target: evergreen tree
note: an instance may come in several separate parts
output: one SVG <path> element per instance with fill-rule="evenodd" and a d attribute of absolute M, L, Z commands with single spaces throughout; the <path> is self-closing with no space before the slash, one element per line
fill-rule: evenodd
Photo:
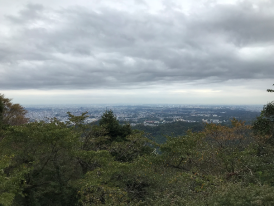
<path fill-rule="evenodd" d="M 256 120 L 253 124 L 253 129 L 255 133 L 259 135 L 267 136 L 269 137 L 267 141 L 269 143 L 273 145 L 274 145 L 274 101 L 273 101 L 264 106 L 263 111 L 262 109 L 261 114 Z M 274 90 L 268 89 L 267 92 L 274 92 Z"/>
<path fill-rule="evenodd" d="M 116 141 L 118 142 L 125 141 L 127 136 L 131 134 L 132 134 L 132 130 L 129 124 L 124 125 L 120 125 L 119 122 L 114 115 L 113 111 L 111 110 L 107 110 L 102 116 L 100 122 L 99 120 L 99 125 L 105 127 L 107 132 L 106 136 L 107 135 L 111 137 L 110 138 L 111 142 Z"/>

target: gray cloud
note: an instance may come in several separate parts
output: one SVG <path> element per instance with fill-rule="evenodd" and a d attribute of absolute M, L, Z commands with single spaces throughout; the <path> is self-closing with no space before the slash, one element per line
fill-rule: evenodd
<path fill-rule="evenodd" d="M 241 79 L 267 79 L 274 77 L 273 69 L 274 65 L 273 57 L 274 51 L 272 47 L 274 43 L 274 4 L 269 1 L 240 1 L 234 5 L 224 4 L 205 5 L 189 14 L 176 11 L 176 3 L 172 6 L 166 6 L 162 12 L 152 13 L 145 9 L 136 11 L 119 10 L 111 7 L 101 6 L 94 10 L 80 6 L 74 7 L 52 8 L 37 4 L 29 4 L 24 7 L 15 15 L 7 15 L 4 22 L 9 28 L 9 32 L 0 41 L 0 88 L 5 89 L 81 89 L 104 88 L 136 88 L 159 84 L 163 85 L 181 82 L 190 82 L 204 80 L 209 83 Z M 147 7 L 144 1 L 143 4 L 136 4 Z"/>

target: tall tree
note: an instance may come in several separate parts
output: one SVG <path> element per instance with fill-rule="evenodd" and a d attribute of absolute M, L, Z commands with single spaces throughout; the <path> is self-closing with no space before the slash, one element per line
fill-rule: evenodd
<path fill-rule="evenodd" d="M 273 145 L 274 145 L 274 101 L 271 102 L 264 106 L 263 111 L 262 109 L 261 114 L 256 120 L 253 124 L 253 129 L 256 134 L 267 136 L 269 137 L 267 141 Z M 274 90 L 270 89 L 267 89 L 267 92 L 274 92 Z"/>
<path fill-rule="evenodd" d="M 111 142 L 114 141 L 120 142 L 121 141 L 125 141 L 127 136 L 131 134 L 132 134 L 132 130 L 129 124 L 124 125 L 120 125 L 118 120 L 116 118 L 112 110 L 108 110 L 101 116 L 101 120 L 99 121 L 99 125 L 105 127 L 107 132 L 107 135 L 110 136 L 111 140 Z"/>
<path fill-rule="evenodd" d="M 7 98 L 2 94 L 0 94 L 0 117 L 2 121 L 3 124 L 10 125 L 20 125 L 24 124 L 28 122 L 28 120 L 25 115 L 26 115 L 27 111 L 19 104 L 13 104 L 11 101 L 11 99 Z"/>

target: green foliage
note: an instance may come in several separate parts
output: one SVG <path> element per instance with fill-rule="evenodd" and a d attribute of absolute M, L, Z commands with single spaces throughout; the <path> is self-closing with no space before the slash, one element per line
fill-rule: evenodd
<path fill-rule="evenodd" d="M 25 116 L 25 115 L 27 112 L 21 105 L 17 104 L 13 104 L 11 101 L 11 99 L 5 98 L 6 97 L 2 94 L 0 94 L 0 113 L 2 124 L 7 125 L 20 125 L 24 124 L 28 122 L 28 120 Z"/>
<path fill-rule="evenodd" d="M 203 135 L 198 133 L 194 133 L 190 131 L 188 131 L 187 135 L 183 136 L 173 137 L 168 136 L 167 139 L 166 143 L 160 145 L 160 150 L 162 154 L 163 161 L 166 166 L 176 168 L 182 170 L 190 171 L 193 165 L 193 164 L 197 159 L 202 158 L 202 154 L 201 152 L 197 152 L 198 148 L 202 148 L 203 147 L 202 143 Z"/>
<path fill-rule="evenodd" d="M 10 156 L 2 155 L 0 161 L 0 205 L 8 206 L 12 205 L 13 200 L 16 195 L 22 195 L 22 190 L 21 186 L 25 184 L 25 180 L 24 175 L 30 170 L 28 169 L 27 169 L 25 165 L 21 165 L 20 167 L 15 169 L 12 171 L 6 172 L 7 170 L 10 166 L 12 159 L 13 156 Z"/>
<path fill-rule="evenodd" d="M 256 120 L 253 124 L 253 131 L 258 135 L 263 136 L 270 139 L 267 141 L 272 144 L 274 144 L 274 102 L 271 102 L 264 106 L 263 110 L 262 110 L 261 114 Z"/>
<path fill-rule="evenodd" d="M 117 142 L 125 141 L 127 136 L 131 134 L 132 132 L 132 131 L 129 124 L 124 125 L 120 125 L 118 120 L 116 118 L 111 110 L 107 110 L 102 116 L 100 122 L 99 120 L 99 125 L 105 128 L 107 133 L 105 134 L 109 136 L 110 136 L 110 142 L 116 141 Z"/>
<path fill-rule="evenodd" d="M 88 114 L 84 113 L 79 116 L 69 115 L 69 121 L 63 124 L 55 119 L 50 122 L 31 123 L 23 126 L 10 126 L 4 133 L 5 138 L 0 142 L 1 153 L 2 157 L 8 157 L 2 167 L 5 169 L 1 177 L 4 181 L 6 177 L 16 183 L 12 187 L 8 187 L 8 182 L 2 181 L 1 200 L 3 205 L 141 205 L 198 205 L 206 203 L 220 205 L 226 201 L 224 193 L 226 193 L 235 199 L 235 205 L 247 202 L 246 204 L 256 201 L 266 202 L 272 191 L 269 186 L 269 194 L 264 197 L 258 196 L 254 199 L 246 199 L 245 193 L 236 197 L 232 189 L 224 190 L 226 186 L 233 188 L 234 184 L 240 184 L 245 192 L 250 184 L 260 187 L 265 188 L 264 184 L 272 184 L 274 171 L 272 167 L 271 157 L 272 153 L 270 148 L 264 150 L 265 154 L 261 156 L 257 156 L 256 139 L 251 135 L 250 127 L 239 121 L 233 119 L 231 127 L 211 124 L 206 125 L 205 130 L 199 133 L 188 131 L 186 135 L 174 137 L 168 135 L 165 144 L 158 145 L 146 138 L 142 132 L 131 130 L 130 134 L 123 137 L 123 141 L 113 138 L 122 127 L 111 113 L 103 124 L 92 126 L 83 123 Z M 156 153 L 155 146 L 159 147 L 160 154 Z M 216 193 L 220 194 L 218 201 L 215 197 Z M 116 128 L 116 131 L 109 128 Z M 110 126 L 112 123 L 115 127 Z"/>
<path fill-rule="evenodd" d="M 247 125 L 243 122 L 233 119 L 230 126 L 206 124 L 204 130 L 197 132 L 189 131 L 179 135 L 168 135 L 164 144 L 158 144 L 147 138 L 144 132 L 134 130 L 128 125 L 120 125 L 112 111 L 105 111 L 98 125 L 89 125 L 84 123 L 88 115 L 84 113 L 78 116 L 68 113 L 70 121 L 63 123 L 53 118 L 50 123 L 40 122 L 24 124 L 10 124 L 1 130 L 0 149 L 0 206 L 18 206 L 77 205 L 81 206 L 96 205 L 189 205 L 274 205 L 274 148 L 270 141 L 273 133 L 273 123 L 274 105 L 270 102 L 264 109 L 252 127 Z"/>
<path fill-rule="evenodd" d="M 114 156 L 116 161 L 125 162 L 130 162 L 142 156 L 151 154 L 154 150 L 152 147 L 154 143 L 150 140 L 147 139 L 142 132 L 135 131 L 130 135 L 126 138 L 126 141 L 120 142 L 114 142 L 112 143 L 109 151 Z"/>
<path fill-rule="evenodd" d="M 274 188 L 267 185 L 260 186 L 256 185 L 251 185 L 246 187 L 241 185 L 242 184 L 230 184 L 232 183 L 225 185 L 220 188 L 211 196 L 206 205 L 227 206 L 232 206 L 230 205 L 239 206 L 249 206 L 270 205 L 274 205 Z"/>
<path fill-rule="evenodd" d="M 160 144 L 165 143 L 166 140 L 166 136 L 179 136 L 186 135 L 186 134 L 188 130 L 192 130 L 194 132 L 198 132 L 203 130 L 204 129 L 204 125 L 201 123 L 191 123 L 179 121 L 177 122 L 163 124 L 159 124 L 161 125 L 153 127 L 151 126 L 145 126 L 140 124 L 133 127 L 133 129 L 144 131 L 147 135 L 153 137 L 153 138 L 156 142 Z"/>
<path fill-rule="evenodd" d="M 204 131 L 202 132 L 205 136 L 205 140 L 207 144 L 207 148 L 204 153 L 205 162 L 201 163 L 204 164 L 204 169 L 219 174 L 225 172 L 228 174 L 226 175 L 237 173 L 243 170 L 243 158 L 242 160 L 244 149 L 247 148 L 252 143 L 254 142 L 254 138 L 251 133 L 250 127 L 243 122 L 232 118 L 231 123 L 231 127 L 224 126 L 220 125 L 211 124 L 207 124 Z"/>
<path fill-rule="evenodd" d="M 34 205 L 39 203 L 60 205 L 71 202 L 74 198 L 72 194 L 74 189 L 69 184 L 70 180 L 76 175 L 78 171 L 74 169 L 77 162 L 73 157 L 74 150 L 78 147 L 79 143 L 77 136 L 73 134 L 72 130 L 66 127 L 66 125 L 55 120 L 50 123 L 46 123 L 42 122 L 38 123 L 32 123 L 22 126 L 14 126 L 9 128 L 5 133 L 5 138 L 0 142 L 1 155 L 14 155 L 8 168 L 5 169 L 5 173 L 8 175 L 15 172 L 23 167 L 27 168 L 30 171 L 24 176 L 25 182 L 21 187 L 24 198 L 20 198 L 17 194 L 15 204 L 22 205 Z"/>

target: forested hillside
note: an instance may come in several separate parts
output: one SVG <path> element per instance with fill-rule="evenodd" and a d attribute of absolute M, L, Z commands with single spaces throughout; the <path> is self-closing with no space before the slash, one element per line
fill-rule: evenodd
<path fill-rule="evenodd" d="M 188 130 L 190 130 L 193 132 L 198 132 L 202 131 L 205 127 L 206 123 L 198 121 L 194 122 L 181 121 L 177 121 L 175 122 L 168 123 L 164 124 L 160 124 L 159 126 L 147 126 L 143 124 L 136 124 L 138 125 L 132 127 L 132 129 L 136 129 L 142 131 L 144 131 L 147 137 L 153 138 L 154 141 L 158 143 L 164 143 L 166 140 L 166 136 L 171 136 L 175 137 L 178 136 L 186 135 Z M 255 120 L 258 115 L 257 112 L 250 112 L 238 110 L 236 111 L 231 110 L 228 114 L 224 115 L 224 118 L 231 119 L 233 119 L 233 113 L 237 119 L 244 120 L 247 125 L 252 125 Z M 221 125 L 230 126 L 232 122 L 228 121 L 230 122 L 225 122 L 221 123 Z"/>
<path fill-rule="evenodd" d="M 247 125 L 243 122 L 233 118 L 228 126 L 212 124 L 205 124 L 204 129 L 198 125 L 187 133 L 188 126 L 177 123 L 165 125 L 160 133 L 156 133 L 156 137 L 163 131 L 169 134 L 164 141 L 155 142 L 143 132 L 132 128 L 127 124 L 121 125 L 111 110 L 107 110 L 103 115 L 98 125 L 92 125 L 84 124 L 87 113 L 78 116 L 68 113 L 70 121 L 63 123 L 53 118 L 50 123 L 42 122 L 26 123 L 25 110 L 19 105 L 12 104 L 11 100 L 0 95 L 0 206 L 43 206 L 54 205 L 58 206 L 79 205 L 85 206 L 94 205 L 190 205 L 274 205 L 274 103 L 268 103 L 252 125 Z M 185 130 L 184 134 L 172 133 L 174 126 L 174 131 Z M 153 127 L 147 132 L 154 133 Z"/>
<path fill-rule="evenodd" d="M 145 126 L 142 124 L 137 125 L 131 128 L 139 130 L 144 131 L 147 136 L 153 138 L 154 141 L 158 143 L 164 143 L 166 140 L 166 136 L 172 136 L 176 137 L 177 136 L 186 135 L 187 131 L 190 130 L 194 132 L 202 131 L 205 125 L 206 124 L 199 122 L 192 123 L 179 121 L 178 122 L 174 122 L 165 124 L 160 124 L 162 125 L 153 127 L 151 126 Z"/>

